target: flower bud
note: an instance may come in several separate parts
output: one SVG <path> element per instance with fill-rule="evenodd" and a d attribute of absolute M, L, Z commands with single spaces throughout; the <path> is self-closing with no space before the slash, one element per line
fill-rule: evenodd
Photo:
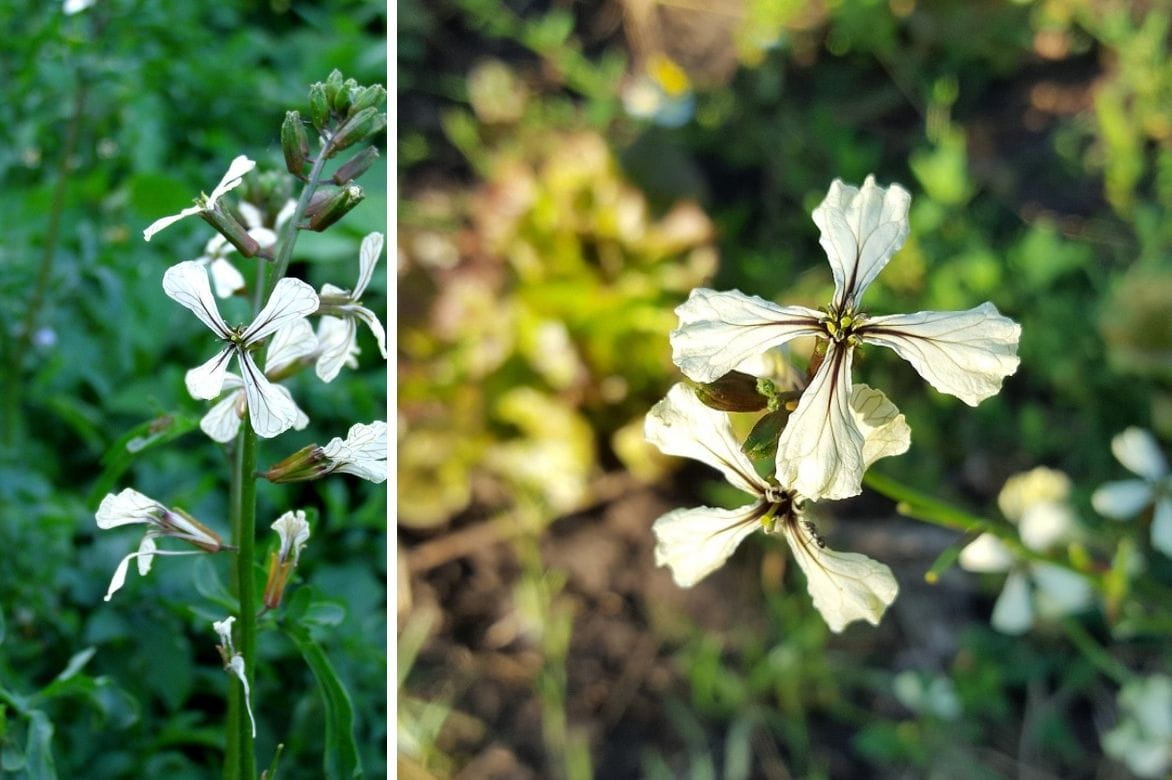
<path fill-rule="evenodd" d="M 386 90 L 382 85 L 376 84 L 360 89 L 352 98 L 350 106 L 348 110 L 348 116 L 352 116 L 366 108 L 371 107 L 377 108 L 381 106 L 386 97 Z"/>
<path fill-rule="evenodd" d="M 337 132 L 331 139 L 330 148 L 331 154 L 346 148 L 356 143 L 366 140 L 384 129 L 387 124 L 387 116 L 376 108 L 369 107 L 353 115 Z"/>
<path fill-rule="evenodd" d="M 332 109 L 337 114 L 346 116 L 351 104 L 355 93 L 359 90 L 359 86 L 355 80 L 351 78 L 345 81 L 342 87 L 331 102 Z"/>
<path fill-rule="evenodd" d="M 304 213 L 308 220 L 308 229 L 321 232 L 340 219 L 365 198 L 363 189 L 358 185 L 351 183 L 342 187 L 322 186 L 312 197 Z"/>
<path fill-rule="evenodd" d="M 742 447 L 742 451 L 751 458 L 772 458 L 776 452 L 779 437 L 791 413 L 783 408 L 768 413 L 759 419 L 750 432 Z"/>
<path fill-rule="evenodd" d="M 282 460 L 261 474 L 272 483 L 280 484 L 314 480 L 329 472 L 330 468 L 329 460 L 318 445 L 310 444 Z"/>
<path fill-rule="evenodd" d="M 320 131 L 324 129 L 330 117 L 329 102 L 326 96 L 325 87 L 320 81 L 310 86 L 309 95 L 310 118 L 316 129 Z"/>
<path fill-rule="evenodd" d="M 358 178 L 366 172 L 380 156 L 378 151 L 374 146 L 370 146 L 355 155 L 343 165 L 337 169 L 332 178 L 336 184 L 341 185 Z"/>
<path fill-rule="evenodd" d="M 220 202 L 213 209 L 200 211 L 199 216 L 211 225 L 222 235 L 245 257 L 254 257 L 260 250 L 260 245 L 237 220 L 221 208 Z"/>
<path fill-rule="evenodd" d="M 695 390 L 698 397 L 705 405 L 721 411 L 732 412 L 745 412 L 760 411 L 766 407 L 767 398 L 758 392 L 758 380 L 751 375 L 737 371 L 732 371 L 710 383 L 695 383 Z"/>
<path fill-rule="evenodd" d="M 281 127 L 280 136 L 287 169 L 292 174 L 301 176 L 309 155 L 309 147 L 308 138 L 298 111 L 288 111 Z"/>
<path fill-rule="evenodd" d="M 343 76 L 337 68 L 332 70 L 324 84 L 325 94 L 329 106 L 334 106 L 339 94 L 344 88 Z"/>
<path fill-rule="evenodd" d="M 268 609 L 278 608 L 290 576 L 298 564 L 300 553 L 310 537 L 310 530 L 303 511 L 298 510 L 285 513 L 272 524 L 272 529 L 277 532 L 280 542 L 278 547 L 269 554 L 268 573 L 263 598 L 263 602 Z"/>

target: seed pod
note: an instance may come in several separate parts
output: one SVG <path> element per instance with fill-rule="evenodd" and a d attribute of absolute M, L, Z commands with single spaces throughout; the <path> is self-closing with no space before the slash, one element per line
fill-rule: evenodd
<path fill-rule="evenodd" d="M 385 128 L 387 123 L 387 116 L 376 108 L 370 107 L 358 112 L 348 120 L 331 139 L 330 148 L 331 154 L 368 139 Z"/>
<path fill-rule="evenodd" d="M 287 169 L 292 174 L 300 176 L 309 157 L 309 149 L 308 138 L 298 111 L 288 111 L 281 127 L 281 141 Z"/>
<path fill-rule="evenodd" d="M 341 187 L 323 186 L 315 193 L 307 207 L 305 214 L 308 219 L 308 229 L 321 232 L 340 219 L 365 198 L 363 189 L 358 185 L 351 183 Z"/>
<path fill-rule="evenodd" d="M 743 372 L 732 371 L 710 383 L 695 383 L 696 394 L 706 406 L 726 412 L 745 412 L 760 411 L 766 407 L 767 399 L 757 391 L 757 378 Z"/>
<path fill-rule="evenodd" d="M 330 116 L 329 102 L 326 96 L 325 85 L 318 81 L 310 86 L 309 95 L 310 117 L 316 129 L 320 131 L 325 128 Z"/>
<path fill-rule="evenodd" d="M 332 178 L 335 184 L 341 185 L 358 178 L 367 171 L 380 156 L 378 151 L 374 146 L 369 146 L 353 156 L 350 160 L 337 169 Z"/>

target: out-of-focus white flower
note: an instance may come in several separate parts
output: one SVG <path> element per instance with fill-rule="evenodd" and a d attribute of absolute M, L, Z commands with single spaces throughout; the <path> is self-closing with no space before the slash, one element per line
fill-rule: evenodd
<path fill-rule="evenodd" d="M 648 119 L 661 126 L 674 128 L 683 126 L 692 118 L 695 108 L 695 97 L 686 72 L 671 59 L 661 54 L 654 54 L 647 58 L 643 72 L 632 74 L 625 80 L 621 89 L 621 97 L 624 108 L 629 115 L 639 118 Z"/>
<path fill-rule="evenodd" d="M 326 473 L 338 472 L 352 474 L 375 483 L 383 483 L 387 477 L 387 462 L 388 450 L 387 427 L 385 421 L 375 421 L 369 424 L 355 424 L 349 430 L 346 438 L 335 437 L 320 450 L 328 464 Z"/>
<path fill-rule="evenodd" d="M 694 290 L 688 300 L 676 309 L 681 324 L 671 335 L 674 362 L 693 380 L 711 383 L 756 354 L 802 336 L 813 335 L 827 343 L 821 361 L 780 437 L 776 457 L 777 479 L 810 498 L 843 498 L 861 492 L 863 437 L 849 411 L 852 360 L 855 347 L 865 343 L 889 347 L 906 360 L 934 387 L 973 406 L 999 391 L 1003 379 L 1017 369 L 1020 326 L 999 313 L 991 302 L 963 312 L 929 312 L 871 317 L 858 309 L 861 296 L 902 244 L 908 233 L 909 194 L 897 184 L 883 189 L 869 175 L 861 189 L 834 180 L 827 195 L 812 216 L 821 233 L 820 242 L 828 256 L 835 283 L 834 299 L 824 312 L 800 306 L 783 306 L 736 291 Z"/>
<path fill-rule="evenodd" d="M 193 260 L 170 267 L 164 274 L 163 287 L 167 295 L 193 312 L 225 345 L 218 353 L 204 364 L 187 372 L 185 379 L 188 391 L 194 398 L 211 400 L 219 395 L 225 382 L 228 363 L 233 356 L 237 357 L 250 423 L 259 436 L 271 438 L 294 426 L 303 415 L 287 392 L 282 392 L 264 376 L 253 360 L 250 350 L 270 335 L 315 311 L 319 305 L 317 295 L 307 283 L 293 278 L 283 278 L 277 282 L 268 302 L 248 327 L 230 328 L 222 318 L 212 294 L 205 269 Z"/>
<path fill-rule="evenodd" d="M 235 616 L 230 616 L 221 621 L 213 621 L 213 627 L 221 641 L 217 648 L 224 663 L 224 669 L 238 678 L 242 685 L 246 710 L 249 715 L 253 737 L 256 737 L 256 726 L 250 702 L 250 689 L 245 670 L 245 663 L 243 657 L 235 649 L 232 637 L 232 625 L 235 620 Z"/>
<path fill-rule="evenodd" d="M 216 552 L 223 548 L 220 536 L 178 508 L 170 508 L 128 487 L 117 494 L 107 494 L 101 502 L 95 516 L 98 527 L 105 530 L 131 524 L 146 524 L 147 530 L 137 551 L 129 554 L 122 559 L 116 568 L 104 600 L 109 601 L 114 593 L 124 585 L 130 561 L 137 558 L 139 574 L 144 577 L 149 572 L 155 555 L 180 555 L 199 554 L 199 551 L 180 551 L 158 550 L 156 539 L 167 537 L 179 539 L 195 546 L 204 552 Z"/>
<path fill-rule="evenodd" d="M 1130 519 L 1149 507 L 1154 507 L 1151 528 L 1152 547 L 1172 557 L 1172 485 L 1167 462 L 1151 432 L 1131 426 L 1113 438 L 1111 445 L 1112 452 L 1122 465 L 1141 478 L 1105 483 L 1092 494 L 1092 503 L 1097 513 L 1115 519 Z"/>
<path fill-rule="evenodd" d="M 912 712 L 922 715 L 927 715 L 950 721 L 956 720 L 962 713 L 962 706 L 954 684 L 949 677 L 941 676 L 928 677 L 913 670 L 905 670 L 896 675 L 893 681 L 893 691 L 897 699 Z"/>
<path fill-rule="evenodd" d="M 689 387 L 679 383 L 646 415 L 645 438 L 666 454 L 694 458 L 721 471 L 732 485 L 756 498 L 754 502 L 734 510 L 705 507 L 673 510 L 656 520 L 652 528 L 657 540 L 655 555 L 657 565 L 668 565 L 678 586 L 691 587 L 724 563 L 744 538 L 757 529 L 783 535 L 807 580 L 807 587 L 816 607 L 833 632 L 840 632 L 850 622 L 862 619 L 876 625 L 899 591 L 889 567 L 857 553 L 831 551 L 801 511 L 802 497 L 784 484 L 760 476 L 736 440 L 726 415 L 704 405 Z M 853 388 L 851 411 L 868 441 L 873 444 L 865 454 L 869 461 L 906 451 L 911 437 L 904 418 L 882 394 L 862 384 Z"/>
<path fill-rule="evenodd" d="M 1154 675 L 1149 677 L 1131 681 L 1124 685 L 1117 698 L 1120 715 L 1118 725 L 1102 735 L 1102 746 L 1106 754 L 1122 762 L 1137 776 L 1143 778 L 1165 778 L 1172 764 L 1172 679 L 1164 675 Z"/>
<path fill-rule="evenodd" d="M 312 327 L 306 319 L 301 317 L 275 332 L 267 350 L 264 370 L 266 378 L 273 379 L 299 359 L 313 355 L 317 349 L 317 340 Z M 225 443 L 234 439 L 239 430 L 241 420 L 247 409 L 247 404 L 241 378 L 235 374 L 227 372 L 221 389 L 228 391 L 223 398 L 213 405 L 200 421 L 200 427 L 209 437 L 218 442 Z M 302 431 L 308 424 L 309 418 L 295 403 L 289 390 L 274 382 L 271 386 L 291 403 L 297 412 L 291 428 Z"/>
<path fill-rule="evenodd" d="M 62 11 L 67 15 L 74 15 L 93 6 L 97 0 L 64 0 Z"/>
<path fill-rule="evenodd" d="M 1089 606 L 1093 597 L 1092 588 L 1081 575 L 1059 566 L 1033 561 L 1018 562 L 1012 551 L 994 534 L 984 533 L 964 548 L 959 557 L 960 565 L 967 570 L 980 573 L 1010 572 L 991 615 L 992 626 L 1003 633 L 1018 635 L 1028 630 L 1035 623 L 1035 612 L 1050 618 L 1082 611 Z M 1023 544 L 1033 550 L 1044 553 L 1072 539 L 1077 534 L 1077 521 L 1069 505 L 1070 481 L 1062 472 L 1039 466 L 1031 471 L 1009 477 L 998 498 L 998 504 L 1006 518 L 1017 525 Z"/>
<path fill-rule="evenodd" d="M 240 154 L 231 163 L 228 170 L 209 196 L 202 194 L 195 199 L 195 205 L 187 208 L 176 214 L 158 219 L 144 230 L 143 235 L 145 240 L 149 242 L 153 235 L 180 220 L 189 216 L 214 209 L 218 199 L 228 192 L 240 185 L 244 176 L 255 167 L 256 163 L 245 156 Z"/>
<path fill-rule="evenodd" d="M 357 366 L 356 356 L 361 353 L 356 343 L 357 320 L 362 320 L 371 330 L 383 359 L 387 358 L 384 328 L 375 313 L 361 305 L 361 297 L 369 283 L 383 248 L 384 235 L 375 231 L 364 238 L 360 248 L 360 273 L 355 287 L 350 292 L 327 283 L 320 290 L 321 316 L 317 333 L 320 351 L 316 367 L 317 374 L 325 382 L 333 381 L 344 365 Z"/>

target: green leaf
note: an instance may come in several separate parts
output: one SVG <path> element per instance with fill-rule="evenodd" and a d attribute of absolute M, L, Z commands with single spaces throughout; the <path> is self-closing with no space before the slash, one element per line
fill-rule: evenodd
<path fill-rule="evenodd" d="M 158 445 L 171 441 L 198 427 L 199 418 L 179 412 L 174 412 L 142 423 L 134 427 L 113 443 L 101 460 L 105 468 L 87 497 L 87 503 L 92 507 L 96 506 L 102 496 L 109 492 L 119 477 L 141 453 Z"/>
<path fill-rule="evenodd" d="M 54 728 L 47 716 L 41 710 L 31 710 L 29 714 L 30 720 L 28 736 L 25 753 L 25 769 L 30 780 L 53 780 L 57 777 L 51 748 L 51 744 Z"/>
<path fill-rule="evenodd" d="M 322 697 L 325 714 L 325 752 L 323 767 L 325 776 L 333 778 L 353 778 L 363 776 L 354 733 L 354 714 L 350 697 L 323 650 L 311 637 L 306 626 L 285 621 L 282 627 L 301 653 L 313 673 Z"/>

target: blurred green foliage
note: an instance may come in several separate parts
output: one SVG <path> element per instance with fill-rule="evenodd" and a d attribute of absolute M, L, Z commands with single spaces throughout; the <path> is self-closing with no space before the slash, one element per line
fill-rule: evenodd
<path fill-rule="evenodd" d="M 264 169 L 284 170 L 277 133 L 285 110 L 301 106 L 307 86 L 337 67 L 367 83 L 383 82 L 386 66 L 384 6 L 357 2 L 201 4 L 102 0 L 76 15 L 64 15 L 61 4 L 0 1 L 6 51 L 0 59 L 0 100 L 11 109 L 0 131 L 0 208 L 6 236 L 0 251 L 4 424 L 0 465 L 0 541 L 9 552 L 0 571 L 0 712 L 0 765 L 19 776 L 46 777 L 51 763 L 60 777 L 208 776 L 220 767 L 227 677 L 217 656 L 210 621 L 224 617 L 225 560 L 160 559 L 148 578 L 134 576 L 108 605 L 101 600 L 115 563 L 138 542 L 132 532 L 95 534 L 93 511 L 104 492 L 128 487 L 186 509 L 223 534 L 227 524 L 227 466 L 221 450 L 194 427 L 206 406 L 187 397 L 182 374 L 207 357 L 200 324 L 163 296 L 160 279 L 168 265 L 200 255 L 210 230 L 193 219 L 148 243 L 141 242 L 141 228 L 212 187 L 232 156 L 247 153 Z M 317 639 L 353 698 L 362 763 L 375 776 L 385 771 L 385 490 L 345 478 L 293 488 L 260 485 L 261 545 L 276 542 L 266 525 L 293 505 L 321 510 L 297 578 L 335 600 L 342 617 Z M 278 632 L 263 633 L 254 696 L 260 728 L 260 763 L 266 767 L 278 741 L 286 744 L 279 768 L 291 776 L 321 771 L 323 700 L 296 645 Z M 311 441 L 324 443 L 356 422 L 383 418 L 387 378 L 372 339 L 360 334 L 362 369 L 328 386 L 301 376 L 291 389 L 313 422 L 308 429 L 261 448 L 262 467 Z M 292 273 L 313 283 L 352 284 L 361 236 L 386 229 L 386 166 L 366 177 L 367 200 L 335 231 L 299 242 Z M 386 300 L 387 274 L 381 263 L 368 292 L 369 301 Z M 224 308 L 229 319 L 242 315 L 230 301 Z"/>

